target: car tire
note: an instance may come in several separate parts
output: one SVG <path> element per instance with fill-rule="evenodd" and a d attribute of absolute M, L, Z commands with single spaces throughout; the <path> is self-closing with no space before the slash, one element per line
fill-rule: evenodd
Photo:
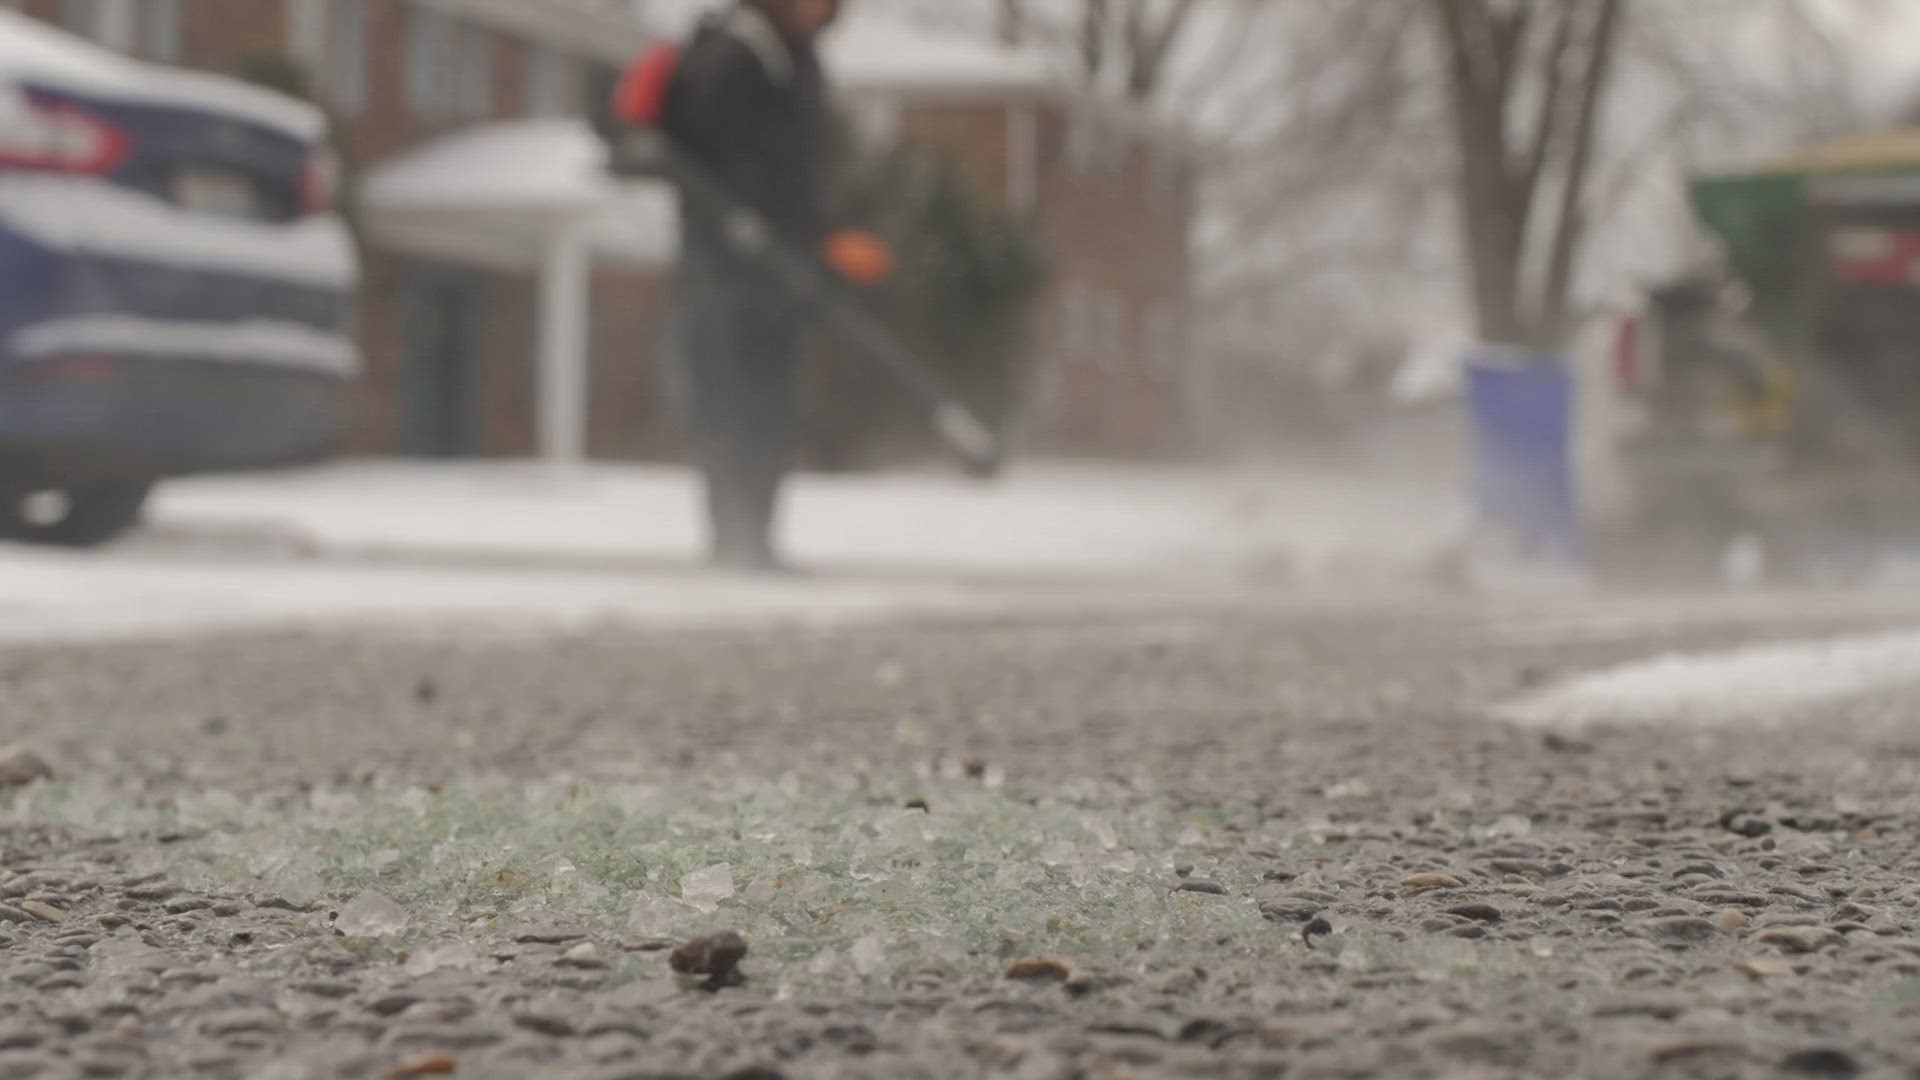
<path fill-rule="evenodd" d="M 98 547 L 119 538 L 139 523 L 155 483 L 150 478 L 108 477 L 11 497 L 0 514 L 0 537 L 30 544 L 75 548 Z M 57 515 L 48 517 L 33 512 L 32 500 L 46 493 L 64 500 Z"/>

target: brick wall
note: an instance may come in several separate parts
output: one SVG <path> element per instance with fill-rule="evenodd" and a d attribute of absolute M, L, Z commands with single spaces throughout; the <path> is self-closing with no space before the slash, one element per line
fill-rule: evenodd
<path fill-rule="evenodd" d="M 285 52 L 289 34 L 284 0 L 181 0 L 181 61 L 190 66 L 214 70 L 230 70 L 238 61 L 250 56 Z"/>
<path fill-rule="evenodd" d="M 1189 179 L 1177 175 L 1172 182 L 1155 177 L 1156 162 L 1146 142 L 1131 138 L 1110 164 L 1102 153 L 1091 166 L 1075 163 L 1070 148 L 1072 117 L 1062 109 L 1051 109 L 1040 120 L 1041 200 L 1059 265 L 1045 314 L 1056 372 L 1055 411 L 1035 433 L 1041 446 L 1074 452 L 1165 454 L 1186 445 L 1185 355 L 1165 355 L 1153 334 L 1155 313 L 1183 324 L 1190 318 L 1188 232 L 1192 197 Z M 1092 303 L 1097 341 L 1090 346 L 1066 340 L 1065 326 L 1075 294 Z M 1100 323 L 1118 317 L 1117 349 Z"/>
<path fill-rule="evenodd" d="M 1008 196 L 1008 170 L 1010 135 L 1010 111 L 1004 104 L 916 105 L 902 111 L 899 132 L 902 138 L 945 150 L 953 155 L 970 185 L 976 190 L 1003 204 Z"/>
<path fill-rule="evenodd" d="M 668 416 L 659 364 L 666 362 L 659 349 L 665 314 L 666 283 L 659 274 L 603 267 L 595 273 L 592 292 L 594 309 L 589 446 L 596 457 L 619 459 L 651 458 L 676 451 L 679 441 Z"/>
<path fill-rule="evenodd" d="M 485 282 L 484 315 L 480 329 L 484 359 L 482 371 L 483 431 L 480 449 L 481 454 L 522 456 L 534 451 L 538 441 L 535 357 L 539 330 L 538 287 L 532 276 L 490 273 L 482 275 Z"/>

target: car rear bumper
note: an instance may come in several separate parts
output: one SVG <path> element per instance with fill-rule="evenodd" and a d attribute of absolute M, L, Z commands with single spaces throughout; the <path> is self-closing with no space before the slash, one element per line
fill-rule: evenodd
<path fill-rule="evenodd" d="M 0 376 L 0 448 L 12 462 L 56 472 L 108 470 L 159 476 L 277 468 L 313 463 L 334 455 L 344 446 L 350 422 L 351 382 L 338 375 L 225 362 L 89 356 L 83 360 L 18 366 Z"/>

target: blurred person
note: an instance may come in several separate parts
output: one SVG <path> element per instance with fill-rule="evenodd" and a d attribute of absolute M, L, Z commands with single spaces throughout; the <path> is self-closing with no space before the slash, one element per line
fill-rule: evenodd
<path fill-rule="evenodd" d="M 840 158 L 827 80 L 815 44 L 840 14 L 840 0 L 739 0 L 728 10 L 705 21 L 680 55 L 660 124 L 672 144 L 691 158 L 748 214 L 731 213 L 683 199 L 683 239 L 677 286 L 682 377 L 694 450 L 705 481 L 712 561 L 730 570 L 771 571 L 784 568 L 774 540 L 781 487 L 794 462 L 799 344 L 810 316 L 753 253 L 771 241 L 823 252 L 829 264 L 856 282 L 869 281 L 881 261 L 870 236 L 834 232 L 826 222 L 829 185 Z"/>

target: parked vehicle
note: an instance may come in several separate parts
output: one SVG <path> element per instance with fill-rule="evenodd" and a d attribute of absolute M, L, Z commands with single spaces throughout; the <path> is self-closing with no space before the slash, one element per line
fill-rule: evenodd
<path fill-rule="evenodd" d="M 348 426 L 349 394 L 360 363 L 350 332 L 359 273 L 348 230 L 331 205 L 337 173 L 320 112 L 290 98 L 227 78 L 140 63 L 0 9 L 0 539 L 83 546 L 109 541 L 135 524 L 155 482 L 184 474 L 284 467 L 320 461 L 339 450 Z"/>

